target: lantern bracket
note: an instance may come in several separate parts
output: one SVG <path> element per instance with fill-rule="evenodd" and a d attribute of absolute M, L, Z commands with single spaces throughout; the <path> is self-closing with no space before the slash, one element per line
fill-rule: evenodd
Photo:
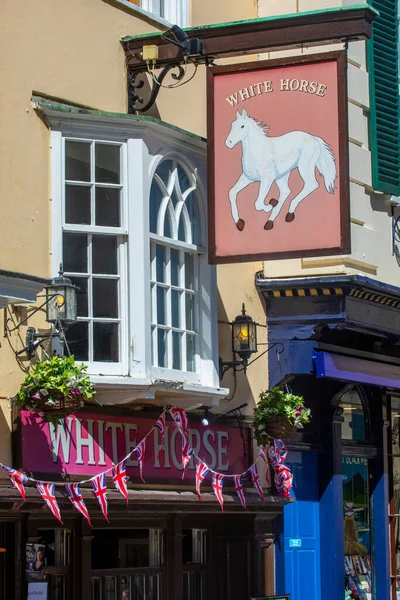
<path fill-rule="evenodd" d="M 46 300 L 39 306 L 34 309 L 27 317 L 20 321 L 17 325 L 12 328 L 10 328 L 6 324 L 6 330 L 7 334 L 11 333 L 18 329 L 29 320 L 32 316 L 38 312 L 44 307 L 53 299 L 57 297 L 57 294 L 53 294 L 46 297 Z M 12 323 L 12 318 L 8 318 L 6 322 L 11 321 Z M 44 296 L 37 296 L 38 298 Z"/>

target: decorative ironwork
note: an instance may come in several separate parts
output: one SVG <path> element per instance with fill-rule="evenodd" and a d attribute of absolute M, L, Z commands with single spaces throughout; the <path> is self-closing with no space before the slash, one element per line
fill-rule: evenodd
<path fill-rule="evenodd" d="M 148 70 L 142 70 L 128 71 L 128 101 L 129 105 L 128 109 L 130 114 L 137 112 L 137 111 L 144 112 L 148 111 L 153 105 L 157 98 L 163 82 L 168 73 L 173 69 L 177 69 L 177 73 L 171 73 L 171 76 L 177 83 L 181 81 L 185 74 L 185 70 L 182 64 L 170 64 L 165 66 L 157 76 L 157 79 L 151 78 L 152 86 L 149 98 L 146 103 L 142 96 L 136 92 L 137 90 L 141 90 L 144 86 L 147 80 Z"/>

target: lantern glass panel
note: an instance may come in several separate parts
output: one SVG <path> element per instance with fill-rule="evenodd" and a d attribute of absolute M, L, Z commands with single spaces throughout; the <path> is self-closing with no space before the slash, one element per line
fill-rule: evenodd
<path fill-rule="evenodd" d="M 77 321 L 77 307 L 76 290 L 73 286 L 67 285 L 56 285 L 47 287 L 46 293 L 48 302 L 46 308 L 46 320 L 51 323 L 56 323 L 58 320 L 62 323 L 71 323 Z"/>
<path fill-rule="evenodd" d="M 243 320 L 244 321 L 233 321 L 233 350 L 240 355 L 240 354 L 244 352 L 250 354 L 257 351 L 256 334 L 256 325 L 252 320 L 247 321 Z"/>

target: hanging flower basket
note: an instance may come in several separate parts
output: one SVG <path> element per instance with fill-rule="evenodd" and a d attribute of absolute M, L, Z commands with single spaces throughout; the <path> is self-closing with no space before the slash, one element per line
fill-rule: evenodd
<path fill-rule="evenodd" d="M 20 389 L 15 399 L 16 405 L 20 408 L 24 408 L 40 414 L 47 421 L 57 424 L 66 416 L 75 412 L 84 406 L 84 402 L 91 399 L 95 392 L 89 377 L 86 372 L 87 366 L 76 363 L 73 356 L 66 356 L 60 357 L 56 356 L 46 360 L 38 361 L 31 369 Z"/>
<path fill-rule="evenodd" d="M 304 400 L 302 396 L 298 396 L 274 386 L 273 390 L 261 392 L 259 396 L 259 401 L 254 411 L 253 420 L 253 426 L 255 430 L 255 437 L 259 445 L 265 445 L 273 439 L 289 439 L 293 436 L 297 429 L 310 422 L 310 410 L 304 406 Z"/>

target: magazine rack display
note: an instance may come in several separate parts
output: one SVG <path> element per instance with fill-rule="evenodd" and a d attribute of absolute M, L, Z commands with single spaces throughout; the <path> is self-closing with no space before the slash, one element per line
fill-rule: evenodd
<path fill-rule="evenodd" d="M 361 554 L 356 555 L 345 555 L 344 563 L 345 571 L 345 590 L 351 590 L 353 598 L 359 600 L 373 600 L 372 591 L 372 579 L 371 560 L 369 555 Z"/>

